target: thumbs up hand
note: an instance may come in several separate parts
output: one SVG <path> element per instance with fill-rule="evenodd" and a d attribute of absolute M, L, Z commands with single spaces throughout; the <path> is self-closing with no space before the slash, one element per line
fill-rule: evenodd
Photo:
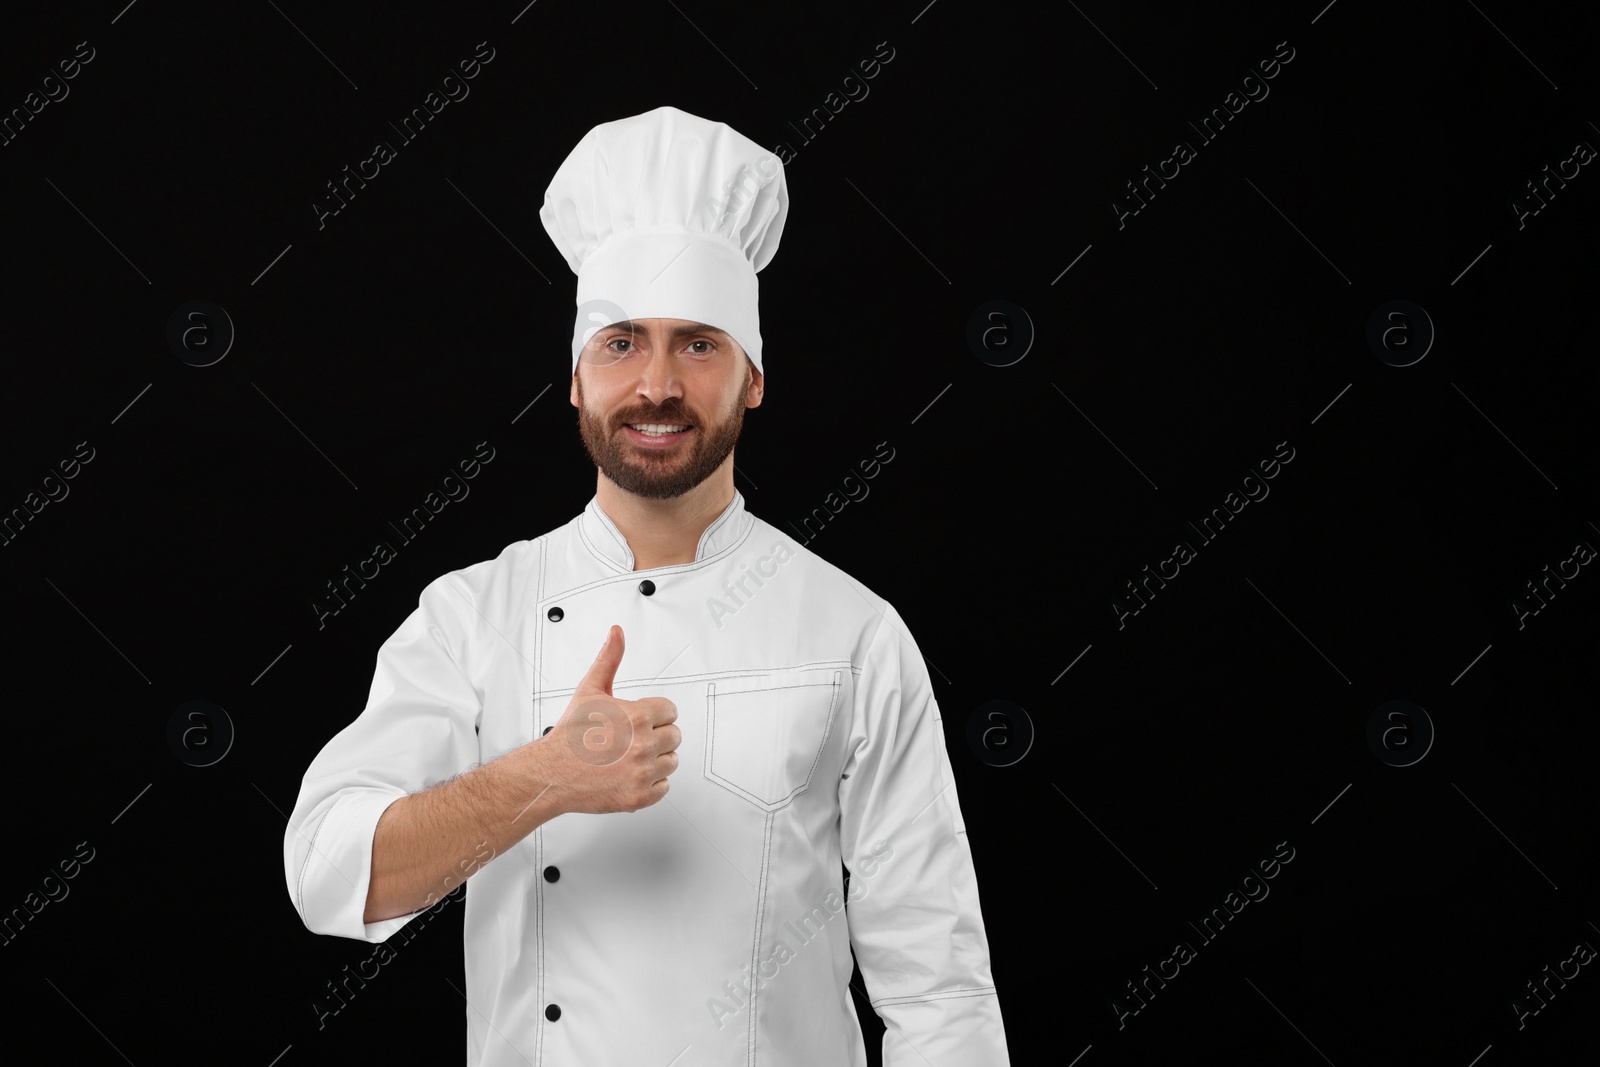
<path fill-rule="evenodd" d="M 631 812 L 652 805 L 666 795 L 669 787 L 668 776 L 679 766 L 677 751 L 682 739 L 675 705 L 663 696 L 624 700 L 612 696 L 612 685 L 625 648 L 622 628 L 613 624 L 593 664 L 576 689 L 565 711 L 548 735 L 532 743 L 543 748 L 543 773 L 562 811 L 594 813 Z"/>

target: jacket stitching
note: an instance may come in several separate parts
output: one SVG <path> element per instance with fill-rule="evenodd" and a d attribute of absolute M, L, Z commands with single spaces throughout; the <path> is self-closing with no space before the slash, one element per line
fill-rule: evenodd
<path fill-rule="evenodd" d="M 764 687 L 740 692 L 736 695 L 773 692 L 780 689 L 813 688 L 828 685 L 832 690 L 823 732 L 810 768 L 804 781 L 779 800 L 768 801 L 719 776 L 714 769 L 713 758 L 714 754 L 716 719 L 715 709 L 716 682 L 708 682 L 706 697 L 708 742 L 703 770 L 706 779 L 766 811 L 770 814 L 790 805 L 799 796 L 808 791 L 837 715 L 840 689 L 840 671 L 836 670 L 830 682 L 798 683 L 794 685 Z"/>
<path fill-rule="evenodd" d="M 808 771 L 805 782 L 789 799 L 792 800 L 801 793 L 809 790 L 809 786 L 813 780 L 822 755 L 826 748 L 838 710 L 840 690 L 840 672 L 836 670 L 833 675 L 829 707 L 822 737 L 812 764 Z"/>
<path fill-rule="evenodd" d="M 545 998 L 546 978 L 545 939 L 543 927 L 543 879 L 537 875 L 542 859 L 543 829 L 539 826 L 532 833 L 535 859 L 535 891 L 534 895 L 536 958 L 536 1004 L 541 1004 Z M 538 710 L 539 680 L 543 678 L 543 626 L 534 625 L 534 640 L 535 677 L 531 681 L 534 696 L 530 709 L 531 725 L 530 736 L 537 738 L 539 726 Z M 542 1061 L 548 1022 L 539 1011 L 535 1016 L 537 1039 L 536 1044 L 535 1067 Z M 547 565 L 546 544 L 541 540 L 535 591 L 536 605 L 544 588 Z"/>
<path fill-rule="evenodd" d="M 596 501 L 592 505 L 595 515 L 601 526 L 614 542 L 624 558 L 620 561 L 612 560 L 613 564 L 620 570 L 627 571 L 632 570 L 632 564 L 636 562 L 631 549 L 615 525 L 599 506 Z"/>
<path fill-rule="evenodd" d="M 883 998 L 870 1001 L 870 1006 L 874 1007 L 904 1004 L 946 999 L 963 999 L 984 996 L 995 996 L 996 992 L 994 985 L 934 993 L 900 997 Z"/>
<path fill-rule="evenodd" d="M 539 685 L 542 679 L 543 627 L 536 624 L 533 628 L 533 655 L 534 677 L 531 681 L 531 690 L 532 698 L 530 702 L 528 737 L 533 738 L 539 736 L 538 702 L 541 692 Z M 535 579 L 535 604 L 539 604 L 545 581 L 546 563 L 545 546 L 541 540 L 537 573 Z"/>
<path fill-rule="evenodd" d="M 650 678 L 625 681 L 614 681 L 613 690 L 655 685 L 662 683 L 679 683 L 706 680 L 718 681 L 734 679 L 776 677 L 799 671 L 849 667 L 853 675 L 859 675 L 863 669 L 843 660 L 829 660 L 789 666 L 730 671 L 700 672 L 681 675 L 663 675 Z M 557 689 L 544 690 L 539 696 L 550 697 L 570 696 L 577 689 L 576 685 Z M 742 692 L 762 692 L 783 686 L 759 686 Z M 825 681 L 796 683 L 796 685 L 816 686 L 831 684 Z"/>
<path fill-rule="evenodd" d="M 714 533 L 733 519 L 734 509 L 730 508 L 726 511 L 705 530 L 697 541 L 696 554 L 698 557 L 701 550 Z"/>
<path fill-rule="evenodd" d="M 707 682 L 706 705 L 707 738 L 706 755 L 703 768 L 703 778 L 711 784 L 728 792 L 746 802 L 765 807 L 758 799 L 717 776 L 713 768 L 716 715 L 715 717 L 716 682 Z"/>
<path fill-rule="evenodd" d="M 750 515 L 750 520 L 734 541 L 716 553 L 688 563 L 648 569 L 652 574 L 673 575 L 701 568 L 720 560 L 734 551 L 746 542 L 755 529 L 754 517 Z M 588 550 L 619 573 L 613 577 L 598 579 L 587 584 L 566 589 L 551 595 L 550 599 L 575 595 L 614 582 L 630 580 L 637 571 L 622 568 L 613 560 L 598 552 L 579 526 L 580 539 Z"/>
<path fill-rule="evenodd" d="M 747 1060 L 749 1067 L 756 1067 L 757 1000 L 760 983 L 759 964 L 759 953 L 764 927 L 766 893 L 770 868 L 771 851 L 775 813 L 769 811 L 766 816 L 763 839 L 762 865 L 758 884 L 755 938 L 752 946 L 751 983 L 748 1005 Z"/>

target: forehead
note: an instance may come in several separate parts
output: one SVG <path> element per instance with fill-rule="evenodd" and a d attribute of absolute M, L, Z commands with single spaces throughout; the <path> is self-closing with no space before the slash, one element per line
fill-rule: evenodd
<path fill-rule="evenodd" d="M 683 336 L 693 334 L 713 334 L 724 337 L 730 337 L 725 331 L 708 324 L 687 320 L 671 318 L 641 318 L 643 319 L 624 320 L 607 325 L 603 330 L 624 332 L 663 333 L 671 337 Z"/>

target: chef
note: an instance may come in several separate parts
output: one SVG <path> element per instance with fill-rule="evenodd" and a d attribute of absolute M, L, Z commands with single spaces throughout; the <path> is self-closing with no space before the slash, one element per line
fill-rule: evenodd
<path fill-rule="evenodd" d="M 968 841 L 928 671 L 903 619 L 885 599 L 748 511 L 733 481 L 733 450 L 745 409 L 759 406 L 765 386 L 755 276 L 775 255 L 789 203 L 778 160 L 726 125 L 666 107 L 592 128 L 555 173 L 540 218 L 578 278 L 570 398 L 598 478 L 596 494 L 569 523 L 427 584 L 415 609 L 380 649 L 366 708 L 326 744 L 307 771 L 283 840 L 287 889 L 308 930 L 380 944 L 470 878 L 463 905 L 468 1065 L 866 1067 L 866 1052 L 849 985 L 853 952 L 882 1023 L 885 1067 L 995 1067 L 1009 1062 Z"/>

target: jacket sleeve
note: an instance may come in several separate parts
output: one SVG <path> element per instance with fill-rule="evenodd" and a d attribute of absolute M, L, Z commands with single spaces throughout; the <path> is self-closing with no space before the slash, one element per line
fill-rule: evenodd
<path fill-rule="evenodd" d="M 940 715 L 922 657 L 894 607 L 886 605 L 885 617 L 874 636 L 857 686 L 851 733 L 839 788 L 842 855 L 851 875 L 846 904 L 852 946 L 868 988 L 871 1004 L 885 1025 L 883 1067 L 1004 1067 L 1010 1062 L 993 978 L 974 867 L 947 754 Z"/>
<path fill-rule="evenodd" d="M 369 924 L 362 921 L 370 882 L 373 837 L 380 815 L 393 801 L 469 769 L 480 754 L 475 728 L 481 712 L 480 694 L 460 668 L 457 652 L 466 633 L 460 621 L 471 605 L 470 594 L 446 574 L 424 588 L 417 607 L 379 649 L 374 677 L 365 709 L 327 743 L 308 768 L 284 836 L 285 873 L 291 900 L 311 932 L 381 943 L 422 911 Z"/>

